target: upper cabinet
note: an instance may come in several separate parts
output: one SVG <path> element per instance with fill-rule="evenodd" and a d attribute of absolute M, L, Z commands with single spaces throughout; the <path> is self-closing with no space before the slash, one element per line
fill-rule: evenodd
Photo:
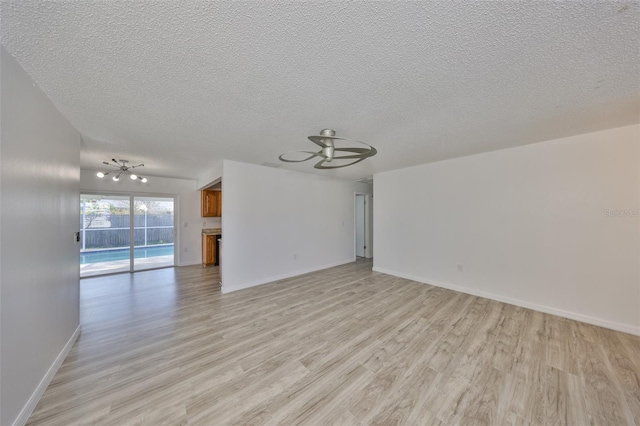
<path fill-rule="evenodd" d="M 222 217 L 222 191 L 206 190 L 201 191 L 202 195 L 201 210 L 202 208 L 202 217 Z"/>

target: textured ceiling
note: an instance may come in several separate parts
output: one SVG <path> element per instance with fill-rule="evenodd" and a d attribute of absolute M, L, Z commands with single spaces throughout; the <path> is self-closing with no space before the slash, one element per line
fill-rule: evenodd
<path fill-rule="evenodd" d="M 94 170 L 104 160 L 114 157 L 145 163 L 147 175 L 196 178 L 210 168 L 214 160 L 229 159 L 254 163 L 278 163 L 278 155 L 285 151 L 316 148 L 305 138 L 327 127 L 337 129 L 338 135 L 364 141 L 378 148 L 378 155 L 350 168 L 317 173 L 355 179 L 382 171 L 640 122 L 640 7 L 638 2 L 281 2 L 10 2 L 2 0 L 2 42 L 83 136 L 81 167 Z M 316 172 L 310 162 L 283 168 Z"/>

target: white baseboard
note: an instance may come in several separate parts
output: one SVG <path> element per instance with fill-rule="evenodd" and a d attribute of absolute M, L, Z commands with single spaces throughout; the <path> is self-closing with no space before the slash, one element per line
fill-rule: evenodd
<path fill-rule="evenodd" d="M 301 275 L 333 267 L 355 262 L 356 258 L 353 258 L 320 266 L 302 270 L 298 270 L 288 273 L 263 279 L 241 284 L 230 289 L 228 286 L 222 285 L 221 291 L 223 294 L 245 289 L 268 283 Z"/>
<path fill-rule="evenodd" d="M 630 334 L 640 336 L 640 327 L 629 325 L 595 317 L 538 304 L 525 301 L 478 290 L 447 283 L 437 281 L 376 267 L 372 269 L 374 271 L 427 284 L 452 290 L 501 302 L 534 310 L 537 311 L 562 317 Z"/>
<path fill-rule="evenodd" d="M 19 414 L 15 421 L 13 422 L 13 426 L 21 426 L 25 425 L 42 396 L 55 375 L 70 351 L 81 332 L 81 328 L 78 324 L 78 326 L 70 338 L 44 376 Z"/>

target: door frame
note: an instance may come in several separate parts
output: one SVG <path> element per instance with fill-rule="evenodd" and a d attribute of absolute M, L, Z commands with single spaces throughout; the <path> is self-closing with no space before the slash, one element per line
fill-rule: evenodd
<path fill-rule="evenodd" d="M 83 195 L 119 196 L 128 196 L 130 205 L 130 227 L 129 232 L 130 244 L 129 248 L 130 252 L 130 264 L 129 271 L 117 272 L 112 272 L 80 278 L 87 278 L 117 274 L 140 272 L 151 270 L 173 267 L 178 265 L 180 241 L 179 222 L 180 224 L 179 211 L 179 195 L 175 194 L 121 191 L 86 190 L 80 189 L 80 202 Z M 135 197 L 147 197 L 172 198 L 174 205 L 173 231 L 174 237 L 174 257 L 172 266 L 162 266 L 154 268 L 149 268 L 137 271 L 134 268 L 134 259 L 133 255 L 134 245 L 134 217 L 135 213 L 133 207 L 133 202 Z"/>
<path fill-rule="evenodd" d="M 357 253 L 357 196 L 365 196 L 365 202 L 364 217 L 365 227 L 364 238 L 365 244 L 365 258 L 373 258 L 373 243 L 372 234 L 373 236 L 372 228 L 373 224 L 372 217 L 372 194 L 361 192 L 354 192 L 354 223 L 353 246 L 354 259 L 358 258 Z"/>

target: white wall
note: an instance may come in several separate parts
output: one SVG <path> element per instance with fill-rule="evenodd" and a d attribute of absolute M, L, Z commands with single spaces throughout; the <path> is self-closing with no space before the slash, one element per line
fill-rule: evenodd
<path fill-rule="evenodd" d="M 373 258 L 374 254 L 374 232 L 373 219 L 373 184 L 367 184 L 369 190 L 369 194 L 366 198 L 367 205 L 366 206 L 365 218 L 366 222 L 367 242 L 367 247 L 365 251 L 365 258 Z"/>
<path fill-rule="evenodd" d="M 79 333 L 79 246 L 73 242 L 79 223 L 79 168 L 80 136 L 18 64 L 2 46 L 1 51 L 1 127 L 0 220 L 1 346 L 0 425 L 24 424 Z"/>
<path fill-rule="evenodd" d="M 233 291 L 316 270 L 349 262 L 355 260 L 354 192 L 368 192 L 371 186 L 322 176 L 224 160 L 223 166 L 223 241 L 222 272 L 223 292 Z"/>
<path fill-rule="evenodd" d="M 637 215 L 640 204 L 640 125 L 635 125 L 410 168 L 375 175 L 374 225 L 376 242 L 375 270 L 516 304 L 640 335 L 640 221 Z M 630 210 L 625 217 L 609 217 L 606 212 L 613 209 Z M 463 265 L 463 272 L 458 271 L 457 264 Z"/>
<path fill-rule="evenodd" d="M 212 164 L 211 168 L 199 176 L 197 183 L 197 189 L 199 190 L 209 188 L 213 182 L 219 181 L 222 176 L 222 168 L 223 164 L 221 160 L 212 160 Z"/>
<path fill-rule="evenodd" d="M 367 257 L 372 258 L 374 257 L 374 250 L 375 246 L 374 239 L 374 208 L 373 189 L 373 185 L 371 185 L 371 196 L 369 197 L 369 201 L 367 210 L 369 214 L 368 220 L 370 224 L 368 227 L 368 232 L 369 244 L 367 250 Z"/>
<path fill-rule="evenodd" d="M 221 227 L 221 218 L 201 218 L 201 193 L 196 188 L 197 184 L 195 180 L 167 178 L 147 176 L 148 182 L 144 184 L 138 181 L 133 181 L 129 179 L 120 179 L 117 183 L 110 179 L 100 179 L 96 177 L 96 171 L 82 170 L 80 185 L 82 193 L 101 192 L 118 192 L 139 194 L 172 195 L 178 195 L 178 205 L 176 209 L 178 229 L 178 239 L 175 247 L 178 253 L 178 265 L 182 266 L 201 263 L 202 259 L 201 232 L 203 228 Z"/>

